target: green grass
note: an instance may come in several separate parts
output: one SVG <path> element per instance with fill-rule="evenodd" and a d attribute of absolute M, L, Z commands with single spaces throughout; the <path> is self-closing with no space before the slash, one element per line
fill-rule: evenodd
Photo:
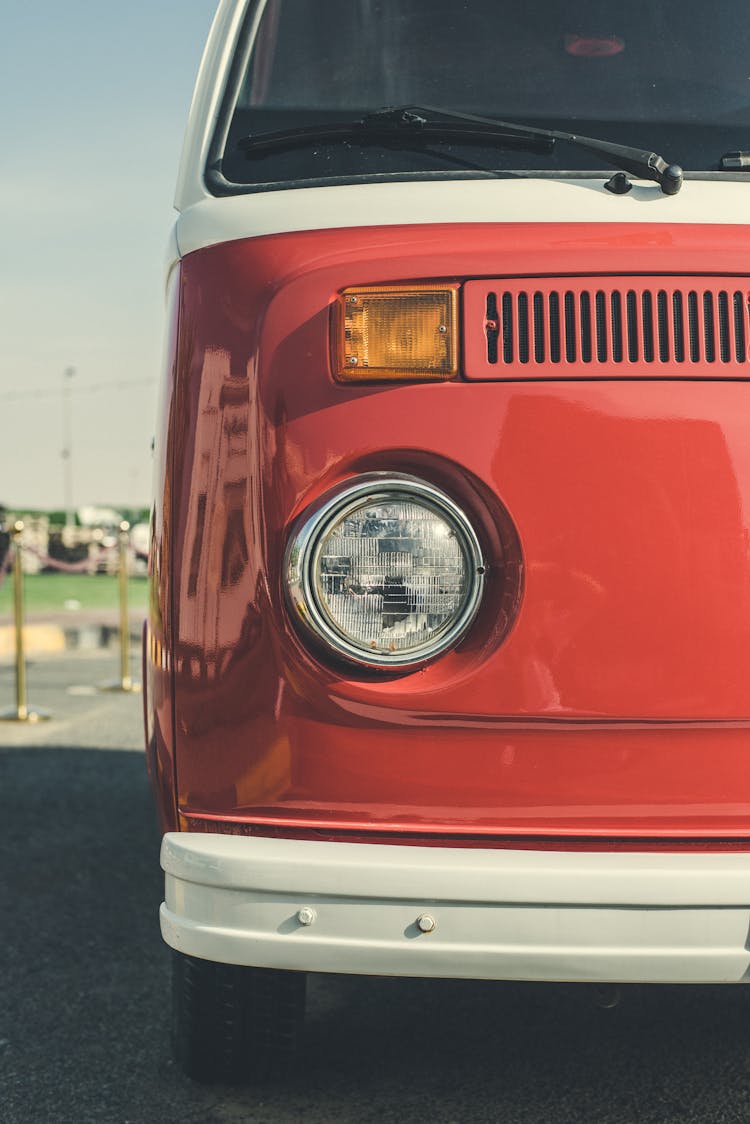
<path fill-rule="evenodd" d="M 24 592 L 25 610 L 27 614 L 54 613 L 69 613 L 74 616 L 74 609 L 66 610 L 65 601 L 79 601 L 81 611 L 112 610 L 117 611 L 119 607 L 118 577 L 104 574 L 89 575 L 52 574 L 27 575 L 24 580 Z M 144 576 L 129 579 L 128 599 L 129 609 L 144 611 L 147 604 L 147 581 Z M 0 590 L 0 618 L 12 616 L 13 608 L 13 588 L 12 575 L 8 575 Z"/>

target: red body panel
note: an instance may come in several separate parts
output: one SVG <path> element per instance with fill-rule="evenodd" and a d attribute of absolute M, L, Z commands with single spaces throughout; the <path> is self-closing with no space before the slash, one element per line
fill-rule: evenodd
<path fill-rule="evenodd" d="M 294 829 L 437 833 L 442 837 L 552 836 L 750 838 L 750 537 L 749 385 L 690 372 L 692 381 L 544 381 L 342 386 L 330 378 L 329 308 L 337 291 L 347 286 L 395 281 L 585 274 L 703 274 L 740 276 L 750 260 L 750 234 L 745 227 L 497 225 L 313 231 L 224 244 L 189 255 L 182 264 L 179 356 L 159 455 L 165 472 L 154 538 L 162 590 L 152 609 L 151 639 L 164 646 L 153 687 L 159 734 L 150 758 L 165 810 L 171 798 L 171 754 L 176 751 L 178 800 L 182 813 Z M 282 558 L 290 525 L 312 500 L 341 480 L 372 469 L 411 473 L 439 485 L 464 507 L 479 533 L 491 567 L 477 621 L 460 647 L 423 670 L 395 676 L 359 675 L 311 654 L 283 608 Z M 524 559 L 524 593 L 516 621 L 500 644 L 503 589 L 492 558 L 505 512 L 517 528 Z M 174 676 L 174 736 L 171 725 L 171 666 Z"/>
<path fill-rule="evenodd" d="M 173 663 L 174 639 L 172 619 L 172 483 L 173 446 L 176 427 L 173 411 L 176 395 L 180 297 L 180 274 L 177 268 L 171 275 L 168 293 L 168 329 L 165 352 L 163 393 L 160 400 L 155 442 L 154 506 L 152 512 L 149 565 L 150 591 L 148 619 L 144 630 L 143 689 L 147 767 L 159 822 L 164 831 L 175 830 L 178 824 L 176 800 L 174 731 L 174 686 Z"/>

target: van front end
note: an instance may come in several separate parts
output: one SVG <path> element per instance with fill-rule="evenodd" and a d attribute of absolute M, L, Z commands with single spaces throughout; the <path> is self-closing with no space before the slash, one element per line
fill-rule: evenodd
<path fill-rule="evenodd" d="M 173 328 L 163 406 L 152 549 L 152 608 L 146 640 L 148 764 L 164 830 L 162 932 L 175 957 L 175 1046 L 186 1072 L 207 1079 L 265 1067 L 295 1038 L 308 971 L 435 977 L 614 982 L 741 982 L 748 975 L 750 918 L 750 533 L 750 227 L 744 222 L 750 191 L 739 175 L 685 174 L 672 192 L 669 166 L 626 162 L 618 180 L 591 154 L 573 171 L 517 171 L 519 137 L 506 122 L 501 165 L 488 174 L 403 167 L 405 140 L 380 118 L 342 147 L 341 109 L 305 148 L 306 128 L 279 130 L 282 97 L 275 104 L 272 60 L 294 50 L 264 4 L 222 3 L 199 81 L 181 174 L 170 286 Z M 336 167 L 305 178 L 292 162 L 321 161 L 321 146 Z M 452 124 L 444 156 L 455 164 L 457 143 Z"/>

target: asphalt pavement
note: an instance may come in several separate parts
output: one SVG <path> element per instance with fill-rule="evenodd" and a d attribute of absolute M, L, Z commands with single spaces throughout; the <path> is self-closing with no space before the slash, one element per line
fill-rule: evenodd
<path fill-rule="evenodd" d="M 100 694 L 95 685 L 117 674 L 116 652 L 76 652 L 32 661 L 29 667 L 29 701 L 54 711 L 51 721 L 31 727 L 0 725 L 0 947 L 4 961 L 0 1022 L 0 1121 L 4 1124 L 223 1124 L 293 1122 L 533 1122 L 618 1124 L 750 1121 L 750 990 L 738 987 L 627 989 L 618 1008 L 600 1011 L 587 987 L 319 977 L 310 980 L 307 1027 L 296 1066 L 286 1080 L 262 1087 L 206 1088 L 184 1079 L 171 1063 L 169 1044 L 169 956 L 160 939 L 157 916 L 161 893 L 158 845 L 142 753 L 140 696 Z M 12 667 L 0 662 L 0 710 L 12 700 Z"/>

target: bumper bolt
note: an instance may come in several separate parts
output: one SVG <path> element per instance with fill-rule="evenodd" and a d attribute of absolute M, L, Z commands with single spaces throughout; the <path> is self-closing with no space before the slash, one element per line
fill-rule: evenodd
<path fill-rule="evenodd" d="M 299 910 L 297 914 L 297 921 L 303 926 L 310 926 L 316 919 L 316 913 L 314 909 L 308 907 L 304 907 Z"/>
<path fill-rule="evenodd" d="M 430 914 L 422 914 L 417 919 L 417 925 L 421 932 L 426 933 L 434 931 L 436 927 L 436 921 Z"/>

